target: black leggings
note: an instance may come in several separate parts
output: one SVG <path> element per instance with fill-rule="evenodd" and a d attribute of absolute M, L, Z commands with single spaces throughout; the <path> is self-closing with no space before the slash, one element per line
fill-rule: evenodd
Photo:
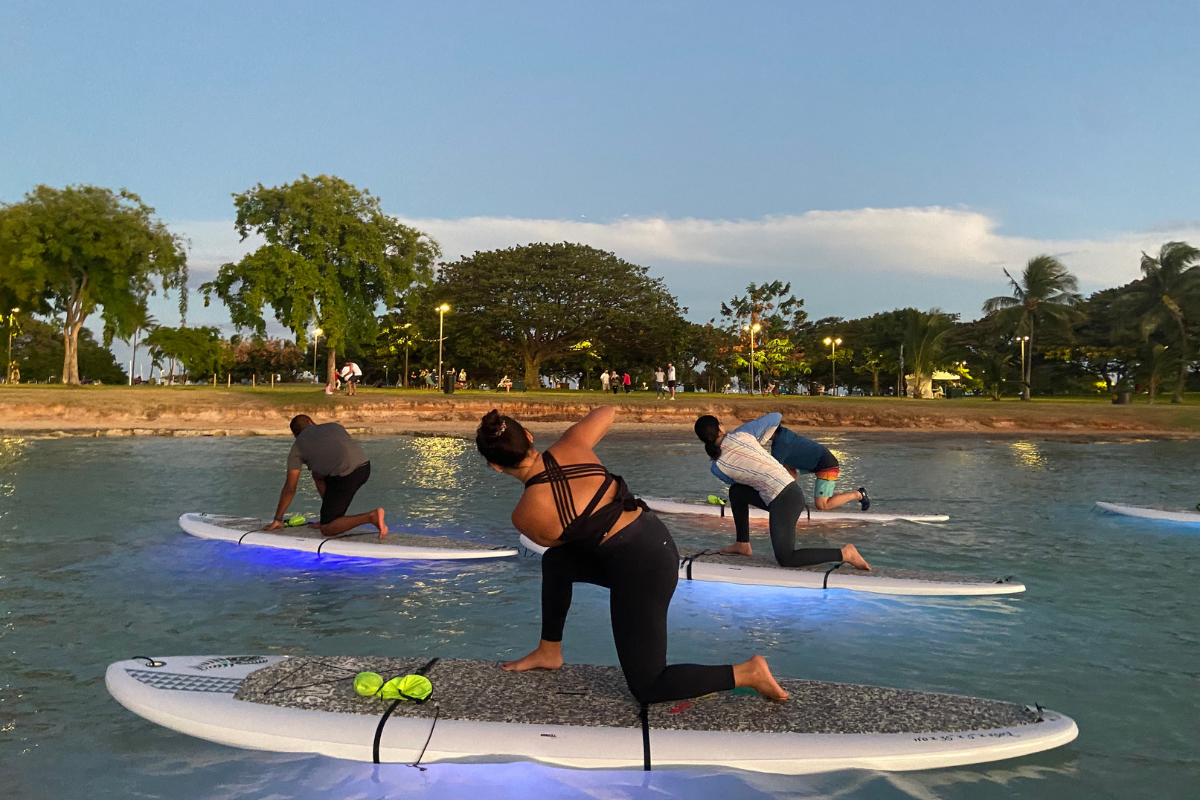
<path fill-rule="evenodd" d="M 798 567 L 830 562 L 842 562 L 840 548 L 795 548 L 796 525 L 805 505 L 803 493 L 798 484 L 793 481 L 769 504 L 765 503 L 758 491 L 747 485 L 735 484 L 729 490 L 730 503 L 738 542 L 749 542 L 749 505 L 769 511 L 771 541 L 777 563 L 785 567 Z"/>
<path fill-rule="evenodd" d="M 572 598 L 572 583 L 589 583 L 610 589 L 611 624 L 618 657 L 631 693 L 642 704 L 687 699 L 734 688 L 733 668 L 729 665 L 712 666 L 691 664 L 667 665 L 667 611 L 678 581 L 679 559 L 677 548 L 666 526 L 651 512 L 643 510 L 641 516 L 602 544 L 576 542 L 549 548 L 542 558 L 542 640 L 560 642 Z"/>

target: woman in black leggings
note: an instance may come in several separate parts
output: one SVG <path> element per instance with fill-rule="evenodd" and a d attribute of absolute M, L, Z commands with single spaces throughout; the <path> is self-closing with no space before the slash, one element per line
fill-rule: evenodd
<path fill-rule="evenodd" d="M 678 552 L 667 528 L 629 490 L 622 478 L 610 474 L 591 450 L 610 428 L 615 410 L 608 406 L 593 410 L 542 454 L 532 446 L 533 436 L 516 421 L 494 410 L 484 417 L 477 432 L 477 447 L 492 468 L 521 480 L 527 487 L 511 517 L 516 528 L 533 541 L 548 548 L 542 559 L 542 629 L 540 645 L 529 655 L 505 665 L 505 670 L 556 669 L 562 665 L 561 639 L 575 581 L 609 588 L 611 623 L 619 661 L 631 693 L 641 703 L 675 701 L 742 686 L 754 688 L 769 699 L 782 700 L 788 696 L 772 677 L 765 660 L 759 654 L 738 665 L 667 664 L 667 612 L 678 578 Z"/>
<path fill-rule="evenodd" d="M 719 552 L 740 555 L 752 555 L 749 531 L 749 506 L 753 505 L 769 512 L 771 542 L 776 560 L 783 567 L 798 567 L 842 561 L 862 570 L 870 570 L 869 566 L 851 543 L 838 548 L 795 548 L 796 524 L 806 505 L 802 490 L 787 470 L 765 448 L 762 442 L 770 440 L 782 418 L 777 412 L 751 421 L 728 433 L 715 416 L 704 415 L 695 422 L 694 430 L 712 461 L 711 473 L 730 486 L 729 494 L 736 534 L 736 543 Z"/>

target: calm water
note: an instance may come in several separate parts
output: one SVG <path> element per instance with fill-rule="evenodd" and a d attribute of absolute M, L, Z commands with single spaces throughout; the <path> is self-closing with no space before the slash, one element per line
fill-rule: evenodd
<path fill-rule="evenodd" d="M 845 485 L 869 484 L 879 508 L 948 512 L 951 524 L 856 527 L 826 531 L 837 544 L 849 539 L 876 563 L 1019 576 L 1030 590 L 1018 599 L 901 599 L 704 584 L 680 584 L 671 613 L 671 658 L 728 662 L 763 651 L 779 675 L 972 694 L 1046 706 L 1073 716 L 1082 732 L 1075 744 L 1048 753 L 989 765 L 893 775 L 857 771 L 798 778 L 719 772 L 580 772 L 529 765 L 433 765 L 428 771 L 232 749 L 171 732 L 126 712 L 103 689 L 105 665 L 138 654 L 230 653 L 417 654 L 492 659 L 522 655 L 538 641 L 538 561 L 518 559 L 478 566 L 397 566 L 274 552 L 194 539 L 177 530 L 175 518 L 189 509 L 268 515 L 275 505 L 288 443 L 283 439 L 8 440 L 0 448 L 0 792 L 20 797 L 355 798 L 565 798 L 1002 798 L 1195 797 L 1200 779 L 1200 602 L 1200 531 L 1099 515 L 1090 509 L 1096 498 L 1190 507 L 1200 496 L 1194 478 L 1200 443 L 1074 444 L 945 439 L 885 441 L 838 436 L 827 440 L 842 460 Z M 390 438 L 367 441 L 375 470 L 360 499 L 388 507 L 392 519 L 415 528 L 499 542 L 514 540 L 506 519 L 521 487 L 485 469 L 465 440 Z M 643 495 L 696 498 L 716 489 L 699 446 L 668 436 L 623 435 L 606 442 L 602 456 Z M 566 656 L 576 662 L 615 663 L 603 590 L 579 587 L 566 635 Z M 698 520 L 666 518 L 682 547 L 717 540 Z M 315 494 L 308 483 L 298 508 L 316 509 Z"/>

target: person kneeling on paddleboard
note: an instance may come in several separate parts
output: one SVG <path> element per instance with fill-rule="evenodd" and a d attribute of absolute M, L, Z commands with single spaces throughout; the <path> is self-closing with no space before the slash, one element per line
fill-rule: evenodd
<path fill-rule="evenodd" d="M 869 566 L 851 543 L 838 548 L 795 548 L 796 524 L 806 505 L 802 491 L 793 477 L 764 447 L 783 417 L 775 412 L 747 423 L 728 434 L 715 416 L 704 415 L 695 422 L 694 430 L 712 461 L 711 471 L 717 478 L 730 485 L 729 495 L 737 542 L 720 553 L 752 555 L 749 534 L 749 505 L 768 510 L 770 518 L 770 534 L 776 562 L 785 567 L 797 567 L 841 561 L 863 570 L 870 570 Z"/>
<path fill-rule="evenodd" d="M 859 500 L 863 511 L 869 510 L 870 500 L 864 486 L 855 491 L 834 494 L 834 489 L 840 466 L 837 459 L 830 450 L 820 443 L 799 435 L 780 424 L 783 415 L 776 413 L 766 415 L 751 423 L 774 427 L 773 434 L 768 428 L 771 455 L 796 479 L 797 472 L 813 473 L 814 477 L 814 507 L 821 511 L 832 510 L 852 501 Z"/>
<path fill-rule="evenodd" d="M 369 479 L 371 462 L 361 447 L 340 424 L 333 422 L 317 425 L 309 416 L 301 414 L 291 419 L 290 428 L 295 439 L 287 459 L 287 473 L 273 522 L 264 529 L 269 531 L 283 529 L 286 512 L 296 493 L 302 466 L 308 466 L 322 502 L 319 527 L 324 536 L 336 536 L 364 524 L 375 525 L 381 540 L 388 532 L 382 507 L 371 512 L 346 516 L 354 495 Z"/>
<path fill-rule="evenodd" d="M 623 479 L 608 472 L 592 450 L 612 425 L 615 413 L 611 405 L 594 409 L 542 453 L 533 448 L 533 436 L 516 421 L 493 410 L 483 418 L 477 432 L 477 447 L 493 469 L 522 481 L 526 488 L 511 517 L 517 530 L 547 549 L 542 559 L 542 629 L 540 645 L 525 657 L 505 664 L 505 670 L 557 669 L 563 665 L 561 640 L 576 581 L 609 588 L 611 622 L 618 658 L 632 695 L 643 704 L 687 699 L 738 687 L 750 687 L 772 700 L 784 700 L 788 696 L 771 675 L 765 659 L 758 655 L 738 665 L 667 664 L 667 613 L 678 580 L 679 554 L 668 529 L 628 488 Z"/>

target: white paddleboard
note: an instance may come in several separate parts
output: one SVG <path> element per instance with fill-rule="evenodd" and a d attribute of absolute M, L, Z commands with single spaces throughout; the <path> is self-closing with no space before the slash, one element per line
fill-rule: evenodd
<path fill-rule="evenodd" d="M 1097 502 L 1096 506 L 1104 511 L 1120 515 L 1154 520 L 1196 524 L 1200 524 L 1200 512 L 1196 511 L 1176 510 L 1169 510 L 1124 504 L 1103 502 Z"/>
<path fill-rule="evenodd" d="M 941 514 L 898 514 L 868 511 L 867 512 L 847 510 L 823 511 L 811 509 L 811 521 L 852 521 L 882 523 L 899 521 L 920 522 L 944 522 L 949 520 L 949 516 Z M 673 514 L 686 514 L 723 517 L 733 517 L 730 509 L 726 506 L 676 501 L 657 498 L 642 498 L 650 509 L 658 513 Z M 767 510 L 750 507 L 749 514 L 751 519 L 770 519 Z M 805 520 L 809 518 L 808 514 L 803 514 L 800 519 Z"/>
<path fill-rule="evenodd" d="M 792 697 L 775 704 L 747 689 L 716 693 L 689 701 L 651 705 L 643 729 L 637 703 L 629 694 L 619 668 L 568 664 L 558 671 L 504 672 L 498 662 L 403 658 L 240 656 L 171 656 L 116 662 L 106 672 L 106 688 L 121 705 L 146 719 L 185 734 L 231 746 L 277 752 L 312 753 L 349 760 L 401 764 L 534 762 L 560 767 L 602 769 L 716 767 L 780 774 L 805 774 L 847 769 L 906 771 L 982 763 L 1023 756 L 1068 744 L 1079 734 L 1075 723 L 1064 715 L 1040 708 L 960 696 L 812 681 L 780 680 Z M 351 686 L 354 674 L 370 670 L 388 678 L 415 672 L 426 674 L 435 689 L 425 704 L 358 697 Z"/>
<path fill-rule="evenodd" d="M 772 557 L 723 555 L 703 551 L 681 555 L 679 579 L 752 585 L 824 590 L 837 589 L 877 594 L 921 596 L 970 596 L 1018 594 L 1026 590 L 1025 585 L 1011 577 L 991 579 L 953 573 L 875 566 L 869 571 L 859 571 L 847 565 L 826 564 L 809 567 L 780 567 Z M 541 555 L 548 549 L 521 535 L 520 544 L 528 551 Z"/>
<path fill-rule="evenodd" d="M 197 513 L 185 513 L 179 519 L 179 526 L 192 536 L 249 545 L 311 553 L 373 559 L 406 560 L 460 560 L 501 558 L 517 555 L 517 549 L 431 536 L 424 536 L 395 532 L 380 540 L 376 528 L 364 526 L 337 537 L 326 537 L 317 530 L 303 526 L 269 532 L 262 530 L 270 521 L 265 519 Z"/>

